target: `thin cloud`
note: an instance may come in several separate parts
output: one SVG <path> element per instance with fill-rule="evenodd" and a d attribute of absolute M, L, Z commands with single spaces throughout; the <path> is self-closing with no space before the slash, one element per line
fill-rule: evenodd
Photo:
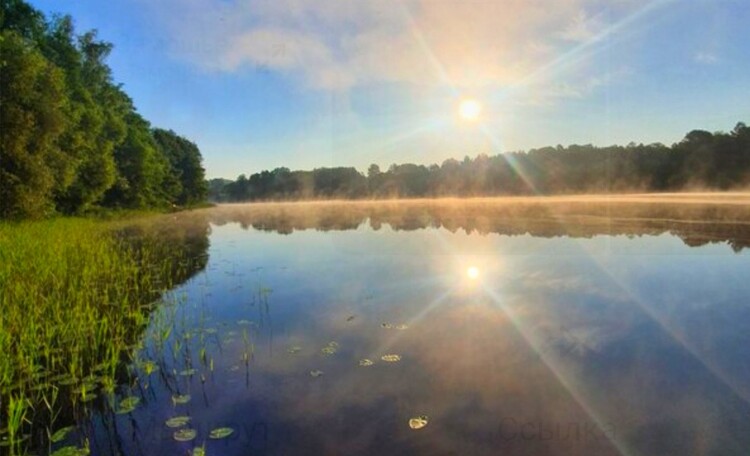
<path fill-rule="evenodd" d="M 165 0 L 144 3 L 169 36 L 173 55 L 213 72 L 235 72 L 259 67 L 280 72 L 308 87 L 319 89 L 342 90 L 378 82 L 402 82 L 420 85 L 449 84 L 462 87 L 508 86 L 542 66 L 569 47 L 571 42 L 580 43 L 597 36 L 607 25 L 589 10 L 607 8 L 608 15 L 616 19 L 645 4 L 647 0 L 632 0 L 613 3 L 600 0 L 506 0 L 502 2 L 474 1 L 461 2 L 425 0 L 405 0 L 389 2 L 374 0 L 355 2 L 336 0 L 266 0 L 227 2 L 220 0 Z"/>
<path fill-rule="evenodd" d="M 702 51 L 696 53 L 692 59 L 697 63 L 707 65 L 711 65 L 719 63 L 719 58 L 715 54 L 708 52 Z"/>

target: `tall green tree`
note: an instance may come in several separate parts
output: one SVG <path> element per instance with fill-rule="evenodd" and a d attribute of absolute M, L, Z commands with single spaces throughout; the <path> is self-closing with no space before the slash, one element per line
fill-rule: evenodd
<path fill-rule="evenodd" d="M 59 182 L 65 180 L 66 158 L 57 142 L 67 125 L 65 113 L 68 108 L 68 101 L 65 91 L 64 75 L 24 38 L 14 31 L 4 30 L 0 34 L 0 218 L 40 217 L 54 210 L 52 196 Z"/>
<path fill-rule="evenodd" d="M 169 163 L 168 171 L 165 177 L 164 186 L 171 203 L 181 205 L 188 205 L 197 203 L 205 200 L 208 192 L 208 187 L 205 177 L 201 154 L 196 144 L 170 130 L 155 128 L 153 132 L 154 139 L 161 152 L 167 159 Z"/>
<path fill-rule="evenodd" d="M 149 123 L 134 111 L 126 117 L 127 131 L 124 142 L 116 146 L 114 153 L 117 171 L 117 178 L 115 184 L 106 193 L 104 203 L 112 207 L 141 208 L 164 206 L 167 202 L 161 186 L 169 165 L 167 159 L 161 153 L 151 133 Z"/>

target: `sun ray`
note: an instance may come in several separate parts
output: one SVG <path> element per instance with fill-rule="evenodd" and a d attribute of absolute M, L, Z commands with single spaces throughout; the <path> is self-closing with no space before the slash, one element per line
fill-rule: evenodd
<path fill-rule="evenodd" d="M 611 25 L 599 33 L 588 40 L 576 46 L 545 64 L 535 69 L 520 80 L 508 88 L 512 89 L 504 93 L 510 93 L 514 89 L 518 89 L 529 86 L 543 78 L 549 78 L 557 74 L 569 66 L 585 58 L 600 52 L 607 48 L 607 46 L 595 47 L 599 44 L 603 42 L 608 38 L 634 24 L 639 20 L 653 12 L 678 0 L 654 0 L 617 22 Z"/>
<path fill-rule="evenodd" d="M 742 388 L 738 385 L 729 377 L 723 373 L 721 369 L 709 360 L 705 359 L 692 345 L 689 341 L 680 335 L 677 331 L 673 330 L 667 322 L 641 298 L 634 293 L 620 280 L 611 272 L 609 268 L 594 255 L 588 255 L 597 266 L 604 273 L 626 294 L 628 298 L 640 308 L 642 312 L 662 329 L 671 338 L 721 383 L 748 405 L 750 405 L 750 396 L 742 392 Z"/>
<path fill-rule="evenodd" d="M 613 446 L 621 455 L 626 456 L 633 454 L 615 436 L 613 432 L 609 432 L 603 421 L 598 415 L 593 407 L 589 404 L 584 395 L 571 380 L 566 377 L 563 367 L 554 357 L 546 355 L 544 351 L 540 348 L 541 344 L 525 326 L 522 320 L 516 317 L 515 313 L 506 305 L 498 294 L 488 286 L 484 286 L 484 290 L 488 297 L 490 297 L 495 307 L 502 311 L 523 339 L 528 345 L 538 356 L 558 382 L 570 395 L 606 437 Z"/>

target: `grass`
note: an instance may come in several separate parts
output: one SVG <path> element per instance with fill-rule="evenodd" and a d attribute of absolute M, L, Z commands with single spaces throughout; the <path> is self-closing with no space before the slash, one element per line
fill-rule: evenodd
<path fill-rule="evenodd" d="M 178 247 L 157 235 L 142 235 L 148 228 L 120 220 L 73 219 L 0 224 L 0 384 L 0 445 L 13 454 L 23 453 L 30 443 L 48 442 L 59 422 L 71 420 L 76 411 L 98 396 L 113 396 L 117 374 L 123 370 L 124 354 L 129 352 L 148 320 L 148 309 L 161 293 L 196 269 L 195 261 L 206 261 L 202 255 L 195 255 L 195 244 L 188 243 L 183 236 Z"/>

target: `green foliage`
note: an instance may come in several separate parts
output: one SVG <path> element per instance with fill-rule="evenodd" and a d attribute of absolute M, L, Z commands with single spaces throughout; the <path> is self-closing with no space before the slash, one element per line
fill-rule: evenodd
<path fill-rule="evenodd" d="M 161 186 L 168 166 L 168 162 L 165 156 L 161 154 L 155 141 L 151 134 L 148 123 L 136 113 L 132 113 L 128 118 L 126 140 L 115 149 L 115 160 L 119 176 L 115 184 L 107 193 L 105 199 L 107 205 L 115 207 L 142 208 L 159 206 L 165 202 L 161 194 Z"/>
<path fill-rule="evenodd" d="M 169 163 L 169 168 L 162 184 L 171 202 L 181 205 L 192 205 L 205 200 L 207 195 L 208 189 L 205 179 L 205 174 L 202 164 L 202 158 L 198 147 L 192 142 L 178 135 L 171 130 L 153 129 L 153 136 L 162 153 L 167 159 Z"/>
<path fill-rule="evenodd" d="M 78 389 L 92 377 L 110 377 L 113 381 L 125 354 L 139 336 L 149 317 L 147 304 L 158 298 L 163 290 L 183 281 L 205 265 L 207 242 L 205 221 L 200 221 L 175 228 L 160 217 L 127 221 L 101 221 L 77 218 L 58 218 L 43 221 L 0 222 L 0 354 L 0 422 L 7 423 L 14 413 L 12 402 L 27 404 L 24 421 L 14 426 L 24 433 L 41 429 L 57 418 L 70 421 L 71 404 L 83 396 Z M 47 398 L 59 393 L 59 400 L 50 402 Z"/>
<path fill-rule="evenodd" d="M 218 201 L 272 200 L 322 198 L 375 198 L 560 194 L 648 191 L 652 192 L 703 189 L 722 190 L 746 186 L 750 183 L 750 128 L 740 122 L 731 133 L 711 133 L 697 130 L 689 133 L 682 141 L 669 147 L 660 144 L 599 147 L 584 145 L 548 147 L 527 152 L 512 152 L 493 156 L 479 155 L 473 159 L 466 157 L 461 162 L 451 158 L 438 165 L 393 164 L 384 173 L 374 164 L 368 168 L 367 178 L 352 168 L 323 168 L 312 171 L 290 171 L 286 168 L 260 172 L 247 177 L 243 174 L 234 182 L 211 180 L 211 199 Z"/>
<path fill-rule="evenodd" d="M 100 207 L 134 208 L 165 207 L 171 204 L 194 205 L 205 199 L 207 190 L 199 151 L 196 145 L 170 132 L 155 130 L 137 113 L 132 101 L 112 79 L 111 70 L 105 61 L 114 46 L 98 39 L 96 30 L 77 35 L 71 16 L 57 16 L 48 22 L 43 14 L 21 0 L 0 0 L 0 57 L 2 90 L 0 96 L 2 138 L 0 142 L 0 218 L 41 217 L 55 212 L 70 214 L 95 211 Z M 168 145 L 160 141 L 170 136 Z"/>
<path fill-rule="evenodd" d="M 68 102 L 64 89 L 64 81 L 62 72 L 45 60 L 39 51 L 30 46 L 14 31 L 2 31 L 0 37 L 0 129 L 3 133 L 0 137 L 0 218 L 40 217 L 48 213 L 53 209 L 51 198 L 53 191 L 66 172 L 65 158 L 56 142 L 66 127 L 65 112 Z"/>

